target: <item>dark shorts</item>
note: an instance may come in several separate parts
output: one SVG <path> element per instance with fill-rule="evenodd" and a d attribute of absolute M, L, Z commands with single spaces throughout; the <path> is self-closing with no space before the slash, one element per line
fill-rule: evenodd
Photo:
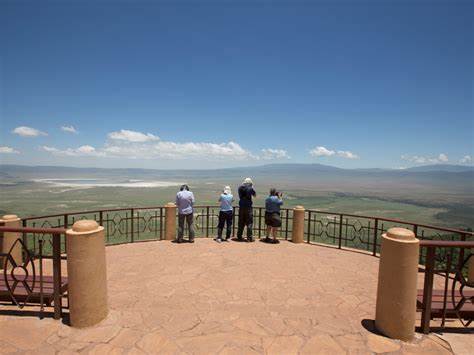
<path fill-rule="evenodd" d="M 281 227 L 282 223 L 281 218 L 279 213 L 270 213 L 266 212 L 265 215 L 265 224 L 271 227 Z"/>

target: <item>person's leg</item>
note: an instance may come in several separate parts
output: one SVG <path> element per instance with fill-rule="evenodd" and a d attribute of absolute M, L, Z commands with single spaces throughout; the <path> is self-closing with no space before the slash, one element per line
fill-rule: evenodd
<path fill-rule="evenodd" d="M 222 233 L 226 219 L 226 217 L 225 212 L 221 211 L 219 213 L 219 220 L 217 230 L 218 234 L 217 236 L 217 240 L 221 240 L 222 238 Z"/>
<path fill-rule="evenodd" d="M 238 227 L 237 236 L 238 240 L 242 240 L 243 231 L 245 224 L 245 208 L 239 208 L 238 223 Z"/>
<path fill-rule="evenodd" d="M 267 225 L 266 230 L 266 236 L 265 241 L 267 241 L 267 243 L 270 239 L 271 232 L 272 228 L 270 225 Z"/>
<path fill-rule="evenodd" d="M 226 211 L 226 240 L 229 240 L 231 236 L 232 231 L 232 227 L 233 213 L 232 211 L 228 211 L 227 213 Z"/>
<path fill-rule="evenodd" d="M 177 241 L 180 242 L 181 242 L 183 238 L 184 228 L 185 215 L 179 214 L 178 217 L 178 234 Z"/>
<path fill-rule="evenodd" d="M 249 208 L 247 212 L 246 218 L 247 232 L 247 238 L 249 241 L 253 241 L 253 235 L 252 231 L 253 223 L 253 209 L 251 208 Z"/>
<path fill-rule="evenodd" d="M 189 213 L 191 214 L 186 215 L 186 219 L 188 227 L 189 233 L 189 240 L 190 242 L 194 242 L 194 236 L 195 236 L 194 232 L 193 221 L 193 213 Z"/>

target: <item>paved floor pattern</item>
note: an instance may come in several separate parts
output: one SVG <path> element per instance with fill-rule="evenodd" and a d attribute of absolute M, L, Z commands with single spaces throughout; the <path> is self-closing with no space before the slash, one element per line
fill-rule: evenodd
<path fill-rule="evenodd" d="M 424 336 L 418 334 L 413 342 L 405 343 L 388 339 L 372 332 L 375 307 L 378 259 L 364 254 L 311 245 L 283 242 L 278 245 L 270 245 L 259 242 L 249 243 L 234 242 L 219 244 L 209 239 L 199 239 L 193 244 L 178 244 L 162 241 L 107 247 L 107 256 L 110 312 L 108 317 L 98 325 L 87 329 L 74 329 L 51 319 L 0 315 L 0 353 L 57 354 L 85 353 L 90 354 L 139 354 L 148 353 L 171 354 L 365 354 L 381 353 L 402 354 L 451 354 L 450 345 L 434 335 Z"/>

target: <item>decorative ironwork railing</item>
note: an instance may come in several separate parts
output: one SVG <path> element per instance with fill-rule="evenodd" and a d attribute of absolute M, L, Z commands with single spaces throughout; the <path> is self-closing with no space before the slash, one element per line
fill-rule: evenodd
<path fill-rule="evenodd" d="M 307 243 L 319 243 L 332 245 L 341 248 L 352 248 L 366 251 L 376 255 L 380 249 L 381 235 L 389 229 L 396 226 L 407 228 L 413 231 L 419 239 L 460 241 L 472 238 L 474 233 L 467 231 L 433 226 L 388 218 L 322 211 L 309 209 L 305 213 L 305 235 Z M 161 240 L 164 236 L 164 206 L 154 206 L 152 207 L 141 207 L 109 209 L 69 213 L 27 218 L 23 219 L 23 226 L 41 228 L 70 228 L 75 221 L 83 219 L 91 219 L 96 221 L 105 228 L 106 243 L 109 245 L 149 240 Z M 217 227 L 219 211 L 219 206 L 195 206 L 195 223 L 196 237 L 213 237 L 217 232 Z M 291 238 L 293 214 L 293 209 L 284 208 L 281 212 L 282 220 L 282 226 L 280 230 L 280 237 L 286 239 Z M 255 207 L 253 229 L 255 237 L 265 236 L 264 207 Z M 234 206 L 233 229 L 233 235 L 236 234 L 239 208 Z M 29 242 L 28 247 L 34 249 L 38 247 L 34 239 Z M 420 262 L 424 263 L 426 256 L 425 250 L 420 257 Z M 64 250 L 64 242 L 61 249 Z"/>
<path fill-rule="evenodd" d="M 430 330 L 430 322 L 432 318 L 437 318 L 441 319 L 440 327 L 444 329 L 447 319 L 457 319 L 463 326 L 468 327 L 472 322 L 474 318 L 474 280 L 470 279 L 466 274 L 470 260 L 474 258 L 474 254 L 471 251 L 474 246 L 474 241 L 442 241 L 422 240 L 420 243 L 421 249 L 426 251 L 426 265 L 423 271 L 425 275 L 423 289 L 418 291 L 417 304 L 417 308 L 422 311 L 421 322 L 421 329 L 426 335 Z M 435 283 L 435 275 L 437 279 Z"/>
<path fill-rule="evenodd" d="M 54 305 L 54 318 L 59 320 L 62 316 L 62 297 L 67 291 L 67 278 L 61 276 L 61 260 L 67 260 L 66 252 L 61 252 L 61 244 L 65 243 L 64 235 L 67 229 L 61 228 L 18 228 L 0 226 L 0 234 L 4 240 L 6 233 L 14 233 L 19 235 L 13 242 L 8 250 L 0 250 L 0 255 L 2 274 L 0 278 L 0 302 L 10 302 L 22 308 L 28 305 L 40 305 L 40 317 L 43 317 L 44 307 Z M 32 249 L 28 247 L 29 239 L 34 239 L 36 247 Z M 50 260 L 45 266 L 45 258 Z"/>

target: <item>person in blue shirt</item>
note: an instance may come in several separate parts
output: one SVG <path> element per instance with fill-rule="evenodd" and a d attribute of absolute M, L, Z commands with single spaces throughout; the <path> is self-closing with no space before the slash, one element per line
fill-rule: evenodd
<path fill-rule="evenodd" d="M 225 186 L 223 192 L 220 196 L 218 201 L 220 202 L 220 207 L 218 227 L 218 235 L 216 241 L 220 243 L 223 239 L 225 241 L 230 241 L 233 215 L 233 208 L 232 204 L 234 200 L 231 190 L 230 186 Z M 222 239 L 222 236 L 224 225 L 226 225 L 226 238 Z"/>
<path fill-rule="evenodd" d="M 274 243 L 279 243 L 277 236 L 278 232 L 278 228 L 280 228 L 282 223 L 280 215 L 280 208 L 283 203 L 282 197 L 282 193 L 278 192 L 274 187 L 270 191 L 270 195 L 266 198 L 265 203 L 265 222 L 267 226 L 265 242 Z M 272 234 L 273 239 L 269 238 Z"/>
<path fill-rule="evenodd" d="M 188 185 L 182 185 L 179 191 L 176 196 L 176 204 L 178 208 L 178 234 L 176 242 L 181 244 L 183 241 L 184 227 L 185 219 L 188 225 L 189 237 L 189 242 L 192 243 L 194 242 L 193 214 L 193 206 L 195 201 L 193 193 L 189 189 Z"/>
<path fill-rule="evenodd" d="M 243 231 L 245 226 L 247 229 L 247 242 L 253 242 L 253 236 L 252 232 L 253 222 L 253 206 L 252 197 L 256 197 L 256 193 L 253 187 L 253 183 L 250 178 L 246 178 L 243 183 L 238 189 L 239 199 L 239 215 L 238 222 L 237 241 L 243 241 Z"/>

